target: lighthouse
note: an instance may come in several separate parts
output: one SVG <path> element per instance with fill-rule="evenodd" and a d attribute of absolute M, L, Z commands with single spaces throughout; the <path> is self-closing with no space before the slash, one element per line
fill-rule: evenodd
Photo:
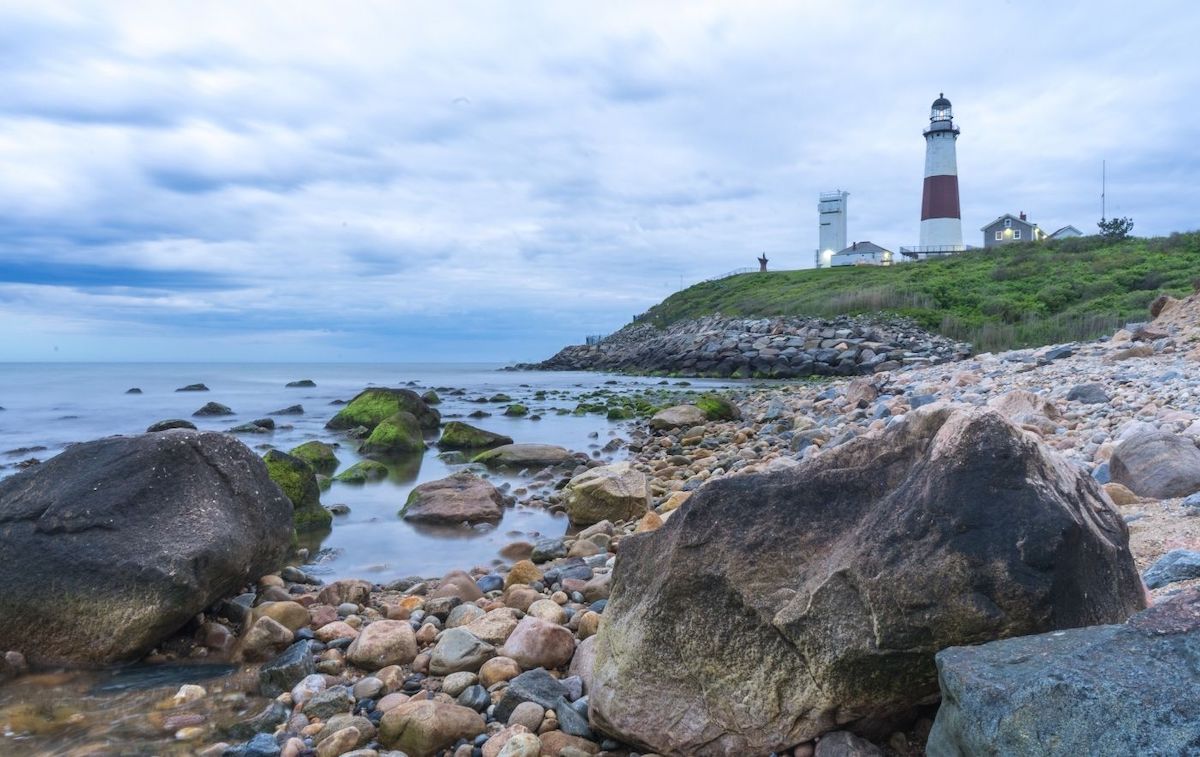
<path fill-rule="evenodd" d="M 951 104 L 942 93 L 932 104 L 929 128 L 924 131 L 926 150 L 920 237 L 921 252 L 932 253 L 958 251 L 963 249 L 956 155 L 956 141 L 960 131 L 953 123 Z"/>

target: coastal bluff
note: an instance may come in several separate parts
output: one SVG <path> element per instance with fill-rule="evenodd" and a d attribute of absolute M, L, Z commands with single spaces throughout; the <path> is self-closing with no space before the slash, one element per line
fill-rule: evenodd
<path fill-rule="evenodd" d="M 906 318 L 885 315 L 836 317 L 831 319 L 798 317 L 732 318 L 717 314 L 673 323 L 663 329 L 639 320 L 594 343 L 568 346 L 544 362 L 518 365 L 517 369 L 610 371 L 718 378 L 799 378 L 811 376 L 853 376 L 894 370 L 907 366 L 938 365 L 971 355 L 972 346 L 930 333 Z"/>

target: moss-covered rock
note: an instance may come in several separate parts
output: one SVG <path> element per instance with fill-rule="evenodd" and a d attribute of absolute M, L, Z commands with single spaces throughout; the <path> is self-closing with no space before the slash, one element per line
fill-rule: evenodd
<path fill-rule="evenodd" d="M 441 400 L 438 394 L 435 390 L 429 390 L 421 394 L 421 399 L 428 405 L 435 405 L 440 404 Z"/>
<path fill-rule="evenodd" d="M 334 477 L 333 480 L 350 484 L 363 484 L 369 481 L 378 481 L 388 477 L 388 466 L 373 460 L 362 460 Z"/>
<path fill-rule="evenodd" d="M 526 415 L 529 413 L 527 406 L 519 403 L 512 403 L 506 408 L 504 415 L 511 417 L 521 417 Z"/>
<path fill-rule="evenodd" d="M 320 505 L 320 490 L 314 469 L 304 460 L 278 450 L 271 450 L 263 457 L 270 477 L 283 491 L 293 505 L 293 522 L 297 530 L 328 527 L 332 520 L 331 514 Z"/>
<path fill-rule="evenodd" d="M 480 450 L 513 443 L 513 438 L 475 427 L 469 424 L 457 421 L 450 421 L 443 429 L 442 435 L 437 444 L 439 448 L 450 450 Z"/>
<path fill-rule="evenodd" d="M 711 421 L 735 420 L 741 417 L 740 409 L 726 398 L 712 394 L 704 394 L 694 402 L 705 414 L 706 418 Z"/>
<path fill-rule="evenodd" d="M 494 403 L 506 403 L 512 401 L 510 396 L 506 394 L 502 393 L 497 393 L 489 398 L 487 401 Z"/>
<path fill-rule="evenodd" d="M 628 408 L 620 406 L 609 407 L 607 414 L 607 419 L 612 420 L 626 420 L 633 417 L 633 411 Z"/>
<path fill-rule="evenodd" d="M 385 420 L 402 411 L 412 414 L 417 420 L 420 428 L 429 430 L 436 429 L 440 424 L 440 415 L 437 410 L 431 408 L 413 390 L 392 388 L 369 388 L 359 393 L 326 424 L 326 428 L 333 430 L 343 430 L 361 426 L 372 430 Z"/>
<path fill-rule="evenodd" d="M 401 455 L 422 452 L 425 448 L 421 427 L 416 417 L 407 411 L 400 411 L 379 423 L 361 447 L 360 452 L 364 454 L 389 455 Z"/>
<path fill-rule="evenodd" d="M 307 462 L 317 473 L 327 475 L 332 474 L 336 470 L 340 463 L 331 445 L 317 440 L 313 440 L 304 443 L 290 450 L 289 454 Z"/>

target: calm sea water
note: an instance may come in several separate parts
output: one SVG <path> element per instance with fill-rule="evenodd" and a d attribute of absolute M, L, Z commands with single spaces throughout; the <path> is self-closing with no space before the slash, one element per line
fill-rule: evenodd
<path fill-rule="evenodd" d="M 340 442 L 341 471 L 358 460 L 353 443 L 323 428 L 338 409 L 333 400 L 348 400 L 366 386 L 411 386 L 418 391 L 433 388 L 464 389 L 463 398 L 441 392 L 440 412 L 447 418 L 457 417 L 520 442 L 553 443 L 590 454 L 624 431 L 621 424 L 596 415 L 557 415 L 553 407 L 574 408 L 575 401 L 563 397 L 539 402 L 531 397 L 537 390 L 583 392 L 601 387 L 632 392 L 661 380 L 586 373 L 500 371 L 498 365 L 466 364 L 0 364 L 0 456 L 0 477 L 14 474 L 16 462 L 33 456 L 45 461 L 71 443 L 112 435 L 142 433 L 150 423 L 167 418 L 187 418 L 202 429 L 222 431 L 290 405 L 302 404 L 305 415 L 275 417 L 283 427 L 268 435 L 244 435 L 239 438 L 261 454 L 268 445 L 287 450 L 309 439 Z M 495 562 L 499 548 L 515 539 L 564 534 L 566 520 L 536 508 L 513 507 L 496 528 L 418 530 L 397 516 L 413 486 L 449 475 L 461 467 L 445 464 L 432 446 L 425 454 L 393 469 L 390 479 L 357 487 L 336 482 L 322 496 L 323 505 L 347 504 L 351 513 L 335 517 L 332 531 L 307 540 L 312 554 L 311 571 L 325 578 L 361 577 L 380 582 L 408 575 L 436 576 L 447 570 Z M 503 417 L 504 404 L 480 404 L 470 400 L 503 392 L 542 416 L 542 420 Z M 210 400 L 233 408 L 237 415 L 217 418 L 192 418 L 192 413 Z M 285 388 L 286 382 L 311 378 L 317 388 Z M 209 392 L 176 392 L 177 387 L 205 383 Z M 480 408 L 493 416 L 473 421 L 464 416 Z M 497 476 L 494 483 L 520 487 L 524 481 Z M 130 387 L 140 387 L 142 394 L 125 394 Z M 694 381 L 697 388 L 721 383 Z"/>

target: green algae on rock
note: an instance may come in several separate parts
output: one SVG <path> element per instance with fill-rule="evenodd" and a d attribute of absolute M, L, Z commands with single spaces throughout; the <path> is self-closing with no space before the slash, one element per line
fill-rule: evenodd
<path fill-rule="evenodd" d="M 725 420 L 737 420 L 742 416 L 736 405 L 725 398 L 714 394 L 704 394 L 695 401 L 695 405 L 703 411 L 708 420 L 712 421 Z"/>
<path fill-rule="evenodd" d="M 481 450 L 513 443 L 513 439 L 507 436 L 488 431 L 459 421 L 451 421 L 444 426 L 441 438 L 436 442 L 439 448 L 450 450 Z"/>
<path fill-rule="evenodd" d="M 293 520 L 296 530 L 303 530 L 329 527 L 332 521 L 332 515 L 319 503 L 320 490 L 314 469 L 304 460 L 278 450 L 271 450 L 263 457 L 270 478 L 280 487 L 293 505 Z"/>
<path fill-rule="evenodd" d="M 377 481 L 388 477 L 388 467 L 382 463 L 372 460 L 363 460 L 356 463 L 349 468 L 333 477 L 334 481 L 352 484 L 361 484 L 371 481 Z"/>
<path fill-rule="evenodd" d="M 306 462 L 318 473 L 327 475 L 332 474 L 341 463 L 336 456 L 332 445 L 316 440 L 311 440 L 295 447 L 287 453 Z"/>
<path fill-rule="evenodd" d="M 440 415 L 437 410 L 431 408 L 413 391 L 406 389 L 373 387 L 364 390 L 357 395 L 326 424 L 326 428 L 332 430 L 344 430 L 362 426 L 372 430 L 382 422 L 402 411 L 411 413 L 418 421 L 420 428 L 428 430 L 436 429 L 440 424 Z"/>
<path fill-rule="evenodd" d="M 406 411 L 400 411 L 379 423 L 361 447 L 360 452 L 364 454 L 398 455 L 402 454 L 419 453 L 426 448 L 422 435 L 422 431 L 418 420 L 413 414 Z"/>

